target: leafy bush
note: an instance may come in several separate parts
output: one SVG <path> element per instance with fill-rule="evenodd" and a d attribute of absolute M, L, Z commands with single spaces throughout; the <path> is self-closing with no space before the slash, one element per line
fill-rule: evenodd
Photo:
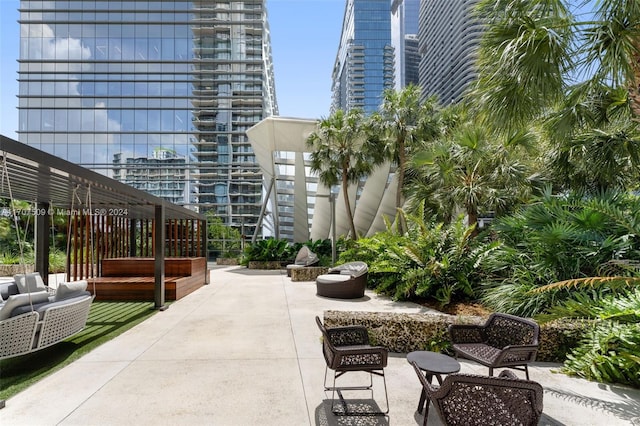
<path fill-rule="evenodd" d="M 332 254 L 332 244 L 330 239 L 326 239 L 322 240 L 309 240 L 303 243 L 294 243 L 290 252 L 293 253 L 294 258 L 289 260 L 293 261 L 295 258 L 295 256 L 302 247 L 302 246 L 306 246 L 314 253 L 318 255 L 319 261 L 319 266 L 328 266 L 331 264 Z"/>
<path fill-rule="evenodd" d="M 293 246 L 291 246 L 287 240 L 282 239 L 268 238 L 270 239 L 259 240 L 245 247 L 241 263 L 245 265 L 250 261 L 289 261 L 292 257 L 295 257 L 295 252 L 293 255 Z"/>
<path fill-rule="evenodd" d="M 612 286 L 616 291 L 604 297 L 595 292 L 589 294 L 582 292 L 575 294 L 572 298 L 550 308 L 548 314 L 539 316 L 538 320 L 543 322 L 560 318 L 587 318 L 593 326 L 567 357 L 563 371 L 592 380 L 621 383 L 640 387 L 640 288 L 636 287 L 626 290 L 618 288 L 620 282 L 637 283 L 637 279 L 624 279 L 620 278 L 610 279 L 605 277 L 586 280 L 575 280 L 555 285 L 560 287 L 575 286 Z"/>
<path fill-rule="evenodd" d="M 61 273 L 66 271 L 66 253 L 60 250 L 54 249 L 49 252 L 49 273 Z"/>
<path fill-rule="evenodd" d="M 0 264 L 12 265 L 19 264 L 20 260 L 19 256 L 13 255 L 9 253 L 3 253 L 1 254 L 0 255 Z"/>
<path fill-rule="evenodd" d="M 621 324 L 617 322 L 605 322 L 595 327 L 577 348 L 568 356 L 563 368 L 563 372 L 580 376 L 592 380 L 625 384 L 640 387 L 640 323 Z"/>
<path fill-rule="evenodd" d="M 536 294 L 531 291 L 540 286 L 571 279 L 604 275 L 612 272 L 612 261 L 640 261 L 640 198 L 629 194 L 603 193 L 596 197 L 588 197 L 580 193 L 569 194 L 561 197 L 552 195 L 548 192 L 533 204 L 523 207 L 519 212 L 495 220 L 491 227 L 494 238 L 503 243 L 482 265 L 486 275 L 483 302 L 495 310 L 526 316 L 532 316 L 543 312 L 548 308 L 572 297 L 577 291 L 563 289 L 545 294 Z M 604 287 L 601 291 L 603 297 L 609 291 Z"/>
<path fill-rule="evenodd" d="M 480 271 L 477 267 L 482 258 L 495 248 L 495 243 L 480 244 L 471 236 L 475 227 L 467 227 L 461 217 L 449 225 L 424 223 L 422 214 L 404 216 L 409 230 L 405 234 L 399 235 L 389 225 L 387 230 L 372 237 L 358 240 L 355 245 L 345 251 L 340 257 L 341 262 L 360 260 L 369 264 L 370 271 L 369 278 L 370 285 L 380 292 L 391 295 L 397 300 L 405 300 L 417 297 L 436 298 L 443 306 L 457 300 L 467 300 L 476 298 L 480 280 Z"/>
<path fill-rule="evenodd" d="M 241 253 L 242 240 L 242 236 L 239 230 L 223 224 L 221 218 L 214 216 L 213 213 L 209 213 L 207 218 L 208 238 L 208 251 L 213 252 L 215 257 L 239 257 Z"/>

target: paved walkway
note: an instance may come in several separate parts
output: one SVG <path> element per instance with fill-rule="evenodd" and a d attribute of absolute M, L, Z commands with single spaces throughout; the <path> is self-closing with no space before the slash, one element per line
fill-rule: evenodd
<path fill-rule="evenodd" d="M 364 299 L 345 301 L 316 297 L 314 283 L 294 283 L 281 272 L 252 271 L 239 267 L 214 267 L 210 284 L 173 304 L 168 310 L 161 312 L 7 401 L 0 413 L 0 425 L 285 425 L 414 425 L 422 423 L 422 417 L 415 413 L 420 387 L 414 372 L 402 354 L 393 354 L 386 369 L 391 412 L 387 418 L 335 418 L 329 412 L 322 384 L 325 367 L 314 317 L 329 309 L 380 311 L 426 312 L 425 308 L 412 304 L 397 304 L 368 292 Z M 589 382 L 554 373 L 555 364 L 537 363 L 530 370 L 530 376 L 544 386 L 544 418 L 541 425 L 640 425 L 640 390 Z M 462 372 L 486 374 L 487 370 L 472 363 L 462 362 Z M 441 425 L 432 409 L 428 424 Z M 376 396 L 376 401 L 383 406 L 383 398 Z"/>

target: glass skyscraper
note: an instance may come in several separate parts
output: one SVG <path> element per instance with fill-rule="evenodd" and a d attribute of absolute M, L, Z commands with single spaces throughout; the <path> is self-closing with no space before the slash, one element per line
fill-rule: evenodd
<path fill-rule="evenodd" d="M 410 84 L 418 85 L 418 71 L 419 61 L 417 35 L 418 35 L 419 12 L 420 0 L 391 0 L 391 41 L 394 48 L 395 62 L 395 89 L 400 90 Z"/>
<path fill-rule="evenodd" d="M 203 212 L 211 210 L 227 224 L 253 234 L 261 208 L 262 178 L 245 131 L 263 118 L 277 113 L 267 14 L 264 0 L 224 1 L 20 1 L 21 45 L 19 71 L 19 140 L 27 144 L 112 177 L 122 177 L 124 173 L 113 172 L 127 164 L 128 170 L 138 165 L 146 170 L 153 167 L 176 168 L 175 173 L 133 172 L 138 181 L 146 176 L 155 181 L 148 188 L 184 188 L 181 204 Z M 156 152 L 170 152 L 177 161 L 153 157 Z"/>
<path fill-rule="evenodd" d="M 390 0 L 346 0 L 345 11 L 339 47 L 332 75 L 332 113 L 338 109 L 349 110 L 356 108 L 362 109 L 366 114 L 377 110 L 381 102 L 383 90 L 394 87 L 394 50 L 391 44 L 391 11 Z"/>

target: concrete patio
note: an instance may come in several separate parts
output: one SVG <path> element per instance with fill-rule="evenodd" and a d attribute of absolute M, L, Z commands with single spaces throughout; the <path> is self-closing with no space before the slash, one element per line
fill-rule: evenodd
<path fill-rule="evenodd" d="M 210 284 L 174 303 L 170 307 L 8 400 L 0 413 L 1 425 L 387 425 L 414 425 L 422 423 L 422 417 L 415 412 L 420 391 L 419 381 L 403 354 L 391 354 L 386 371 L 390 408 L 388 417 L 333 417 L 322 386 L 325 365 L 321 352 L 320 335 L 313 318 L 327 310 L 427 312 L 422 306 L 408 303 L 396 303 L 367 291 L 365 298 L 354 300 L 333 300 L 316 296 L 314 282 L 291 282 L 284 271 L 258 271 L 233 266 L 212 268 Z M 545 388 L 543 425 L 640 425 L 640 390 L 586 381 L 555 373 L 559 364 L 537 363 L 530 368 L 530 376 Z M 463 360 L 461 372 L 487 374 L 486 368 Z M 431 410 L 428 424 L 439 425 L 435 410 Z M 385 405 L 381 393 L 374 397 L 378 405 Z"/>

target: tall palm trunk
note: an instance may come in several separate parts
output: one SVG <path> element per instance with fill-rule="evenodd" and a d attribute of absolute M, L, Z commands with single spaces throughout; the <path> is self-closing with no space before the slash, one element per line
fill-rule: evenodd
<path fill-rule="evenodd" d="M 479 234 L 478 223 L 478 213 L 477 209 L 473 206 L 468 204 L 466 208 L 467 209 L 468 225 L 468 226 L 472 226 L 475 225 L 475 227 L 471 234 L 472 238 L 478 235 Z"/>
<path fill-rule="evenodd" d="M 343 194 L 345 202 L 345 206 L 348 219 L 349 219 L 349 223 L 351 231 L 351 238 L 356 241 L 357 235 L 354 222 L 353 214 L 351 209 L 349 197 L 348 192 L 348 183 L 347 174 L 348 166 L 343 168 L 342 177 L 342 184 Z"/>
<path fill-rule="evenodd" d="M 633 120 L 640 123 L 640 38 L 635 41 L 636 53 L 633 57 L 633 73 L 634 75 L 632 80 L 629 84 L 629 92 L 630 106 L 633 116 Z"/>
<path fill-rule="evenodd" d="M 404 178 L 406 165 L 405 136 L 400 133 L 397 138 L 398 150 L 398 163 L 396 172 L 397 178 L 396 208 L 396 214 L 403 206 L 403 196 Z M 405 227 L 403 223 L 403 220 L 399 220 L 398 225 L 398 232 L 403 235 L 405 231 Z"/>

